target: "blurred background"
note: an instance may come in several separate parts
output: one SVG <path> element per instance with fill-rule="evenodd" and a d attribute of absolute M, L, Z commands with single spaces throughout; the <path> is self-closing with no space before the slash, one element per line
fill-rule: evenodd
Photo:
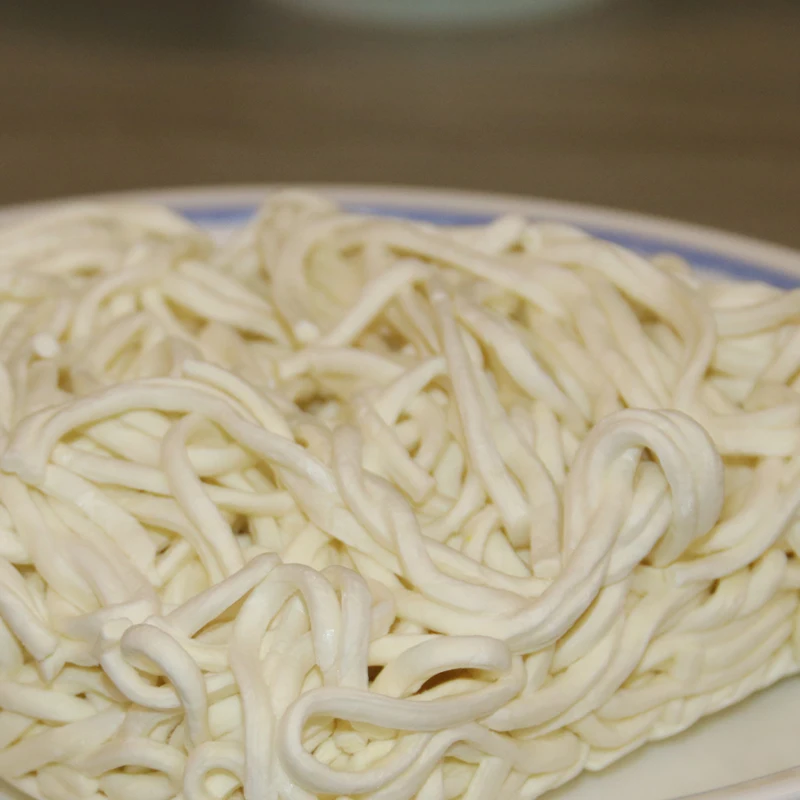
<path fill-rule="evenodd" d="M 639 210 L 727 228 L 800 247 L 800 0 L 605 0 L 583 11 L 544 20 L 476 29 L 400 30 L 347 26 L 306 18 L 263 0 L 2 0 L 0 7 L 0 204 L 91 192 L 220 183 L 350 182 L 442 186 L 527 194 Z"/>

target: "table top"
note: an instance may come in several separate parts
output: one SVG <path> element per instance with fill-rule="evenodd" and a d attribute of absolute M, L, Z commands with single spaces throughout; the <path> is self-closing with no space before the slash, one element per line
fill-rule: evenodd
<path fill-rule="evenodd" d="M 518 193 L 620 207 L 714 225 L 800 248 L 800 1 L 778 0 L 611 0 L 590 12 L 549 23 L 470 33 L 391 33 L 343 28 L 306 21 L 269 7 L 266 0 L 3 0 L 0 16 L 0 204 L 81 193 L 161 186 L 273 182 L 358 182 L 441 186 Z"/>

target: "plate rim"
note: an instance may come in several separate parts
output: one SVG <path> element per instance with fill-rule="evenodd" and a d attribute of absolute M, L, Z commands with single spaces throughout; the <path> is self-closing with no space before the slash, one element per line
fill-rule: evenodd
<path fill-rule="evenodd" d="M 740 261 L 750 261 L 790 277 L 800 277 L 800 249 L 720 228 L 667 217 L 597 204 L 581 203 L 520 194 L 473 190 L 360 183 L 275 182 L 271 183 L 234 183 L 88 193 L 0 205 L 0 222 L 23 216 L 54 209 L 65 204 L 103 202 L 152 202 L 187 210 L 199 210 L 210 205 L 235 206 L 256 205 L 274 192 L 287 189 L 321 194 L 350 205 L 392 206 L 399 210 L 446 210 L 455 213 L 494 215 L 517 213 L 552 219 L 567 217 L 576 225 L 606 225 L 620 231 L 656 240 L 667 238 L 680 241 L 691 247 Z"/>
<path fill-rule="evenodd" d="M 490 216 L 516 213 L 546 219 L 565 219 L 578 226 L 608 226 L 618 231 L 656 240 L 675 240 L 702 251 L 752 263 L 755 272 L 776 271 L 788 277 L 800 278 L 800 250 L 718 228 L 624 209 L 524 195 L 454 189 L 374 184 L 310 183 L 275 183 L 226 184 L 131 190 L 80 194 L 0 206 L 0 224 L 18 218 L 52 210 L 67 204 L 122 202 L 158 203 L 182 211 L 199 211 L 205 208 L 254 207 L 277 191 L 286 189 L 320 194 L 349 205 L 381 208 L 387 211 L 436 211 Z M 800 762 L 799 766 L 674 800 L 795 800 L 800 797 Z M 213 221 L 197 223 L 204 227 L 214 227 Z"/>

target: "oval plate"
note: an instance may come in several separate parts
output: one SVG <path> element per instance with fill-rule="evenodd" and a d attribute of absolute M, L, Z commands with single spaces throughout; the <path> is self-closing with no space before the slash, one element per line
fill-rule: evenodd
<path fill-rule="evenodd" d="M 596 800 L 603 797 L 618 800 L 795 800 L 800 797 L 800 678 L 790 678 L 730 709 L 702 721 L 683 734 L 662 742 L 649 744 L 601 773 L 588 774 L 545 796 L 554 800 Z M 739 280 L 759 280 L 786 288 L 800 287 L 800 253 L 744 237 L 642 215 L 557 202 L 454 191 L 370 187 L 303 186 L 307 190 L 323 193 L 342 203 L 348 210 L 420 220 L 447 225 L 480 224 L 502 214 L 520 214 L 533 219 L 566 222 L 647 255 L 672 251 L 699 269 L 723 274 Z M 166 204 L 220 237 L 247 221 L 275 186 L 141 192 L 101 196 L 102 200 L 121 199 Z M 9 208 L 0 214 L 0 220 L 45 209 L 58 202 Z"/>

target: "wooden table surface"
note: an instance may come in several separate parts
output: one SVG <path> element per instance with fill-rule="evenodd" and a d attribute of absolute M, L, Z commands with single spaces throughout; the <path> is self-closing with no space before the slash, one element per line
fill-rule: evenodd
<path fill-rule="evenodd" d="M 190 184 L 280 182 L 367 182 L 458 187 L 529 194 L 634 209 L 723 227 L 800 247 L 800 0 L 614 0 L 593 12 L 549 24 L 470 34 L 393 34 L 345 29 L 302 21 L 250 0 L 3 0 L 0 16 L 0 203 L 107 190 Z"/>

